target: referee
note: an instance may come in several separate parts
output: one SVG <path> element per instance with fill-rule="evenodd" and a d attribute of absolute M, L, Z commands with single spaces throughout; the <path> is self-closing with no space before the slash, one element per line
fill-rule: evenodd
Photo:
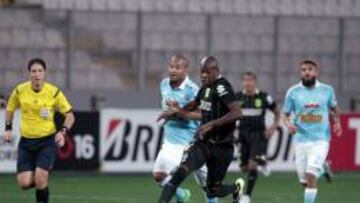
<path fill-rule="evenodd" d="M 75 121 L 71 106 L 66 98 L 59 88 L 49 83 L 45 82 L 46 68 L 46 64 L 41 58 L 34 58 L 28 62 L 27 68 L 29 73 L 29 81 L 17 85 L 13 91 L 9 99 L 5 116 L 6 120 L 4 139 L 9 142 L 12 140 L 12 122 L 15 110 L 20 108 L 21 116 L 20 126 L 21 138 L 18 146 L 17 169 L 17 181 L 19 186 L 24 189 L 36 188 L 36 199 L 37 203 L 48 203 L 49 197 L 48 181 L 49 177 L 49 173 L 53 167 L 56 155 L 57 146 L 62 147 L 65 143 L 65 137 Z M 65 116 L 65 120 L 60 130 L 56 132 L 54 120 L 54 114 L 55 110 L 61 113 Z"/>
<path fill-rule="evenodd" d="M 240 120 L 239 131 L 239 140 L 241 144 L 240 151 L 241 156 L 240 158 L 241 162 L 240 166 L 242 170 L 248 172 L 247 188 L 243 197 L 241 203 L 246 203 L 250 202 L 250 198 L 258 176 L 258 167 L 259 165 L 263 167 L 264 172 L 271 173 L 266 170 L 266 163 L 267 159 L 266 156 L 268 140 L 275 130 L 279 123 L 280 117 L 280 113 L 272 96 L 265 92 L 258 90 L 256 82 L 257 78 L 255 73 L 249 71 L 244 73 L 242 78 L 243 80 L 243 90 L 237 93 L 236 92 L 236 97 L 243 111 L 243 116 Z M 265 125 L 265 115 L 267 109 L 274 113 L 274 120 L 272 125 L 267 129 Z"/>

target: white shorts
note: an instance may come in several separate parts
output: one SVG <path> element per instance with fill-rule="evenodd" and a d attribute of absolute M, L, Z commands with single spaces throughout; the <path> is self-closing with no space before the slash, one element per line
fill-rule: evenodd
<path fill-rule="evenodd" d="M 157 172 L 161 172 L 169 174 L 175 170 L 180 164 L 182 160 L 183 156 L 183 152 L 187 149 L 187 145 L 183 145 L 173 144 L 168 142 L 164 142 L 162 145 L 160 150 L 155 161 L 153 169 L 153 173 Z M 199 169 L 195 171 L 194 172 L 195 179 L 199 185 L 203 187 L 206 186 L 207 170 L 206 166 L 204 165 Z"/>
<path fill-rule="evenodd" d="M 316 141 L 312 142 L 300 143 L 296 143 L 294 144 L 295 150 L 295 161 L 298 175 L 300 183 L 306 183 L 305 173 L 309 173 L 315 175 L 317 178 L 321 176 L 323 172 L 323 166 L 328 154 L 329 148 L 329 143 L 326 141 Z"/>

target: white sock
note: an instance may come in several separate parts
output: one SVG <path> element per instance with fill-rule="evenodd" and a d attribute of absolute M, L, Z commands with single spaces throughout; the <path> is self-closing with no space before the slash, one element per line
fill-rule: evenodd
<path fill-rule="evenodd" d="M 305 188 L 304 195 L 304 203 L 315 203 L 315 201 L 317 193 L 317 188 Z"/>

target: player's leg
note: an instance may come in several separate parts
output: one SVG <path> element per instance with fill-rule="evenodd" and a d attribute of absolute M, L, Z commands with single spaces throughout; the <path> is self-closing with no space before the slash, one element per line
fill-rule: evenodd
<path fill-rule="evenodd" d="M 198 185 L 203 189 L 205 193 L 204 193 L 206 200 L 207 203 L 218 203 L 218 199 L 216 197 L 208 198 L 206 194 L 206 183 L 208 172 L 207 168 L 204 164 L 201 168 L 195 171 L 194 172 L 194 177 Z"/>
<path fill-rule="evenodd" d="M 314 203 L 317 195 L 317 182 L 318 178 L 322 175 L 323 171 L 323 166 L 325 162 L 328 152 L 329 147 L 329 143 L 325 141 L 317 141 L 319 142 L 314 142 L 309 144 L 308 149 L 308 163 L 306 169 L 306 181 L 307 185 L 305 189 L 304 196 L 304 203 Z"/>
<path fill-rule="evenodd" d="M 169 182 L 172 176 L 171 177 L 171 172 L 178 167 L 179 163 L 180 164 L 183 151 L 183 147 L 176 146 L 169 143 L 164 143 L 162 146 L 160 151 L 156 158 L 155 163 L 153 169 L 153 175 L 154 179 L 161 187 L 165 186 L 167 182 Z M 175 194 L 177 202 L 186 202 L 190 197 L 190 191 L 186 189 L 179 187 L 178 187 Z"/>
<path fill-rule="evenodd" d="M 295 159 L 296 170 L 300 184 L 306 187 L 307 185 L 305 173 L 306 173 L 307 161 L 307 155 L 306 144 L 304 143 L 294 143 Z"/>
<path fill-rule="evenodd" d="M 19 187 L 25 190 L 28 189 L 33 188 L 35 185 L 34 179 L 35 161 L 35 155 L 29 148 L 31 145 L 28 140 L 24 139 L 26 138 L 21 138 L 21 139 L 18 146 L 17 167 L 17 182 Z"/>
<path fill-rule="evenodd" d="M 195 170 L 199 169 L 202 165 L 203 166 L 207 158 L 208 154 L 206 146 L 204 146 L 204 143 L 198 141 L 194 143 L 185 151 L 184 150 L 183 158 L 182 162 L 173 174 L 171 180 L 165 185 L 159 200 L 158 202 L 161 203 L 168 203 L 176 192 L 176 188 L 183 182 L 188 175 L 189 174 Z"/>
<path fill-rule="evenodd" d="M 253 132 L 249 134 L 249 143 L 250 159 L 248 162 L 248 173 L 246 189 L 244 198 L 242 199 L 250 199 L 252 193 L 254 189 L 258 176 L 258 163 L 261 159 L 262 156 L 263 158 L 262 145 L 262 138 L 260 138 L 261 134 L 256 132 Z M 251 201 L 249 200 L 245 200 L 247 201 L 242 200 L 242 202 Z"/>
<path fill-rule="evenodd" d="M 224 197 L 230 194 L 233 194 L 234 202 L 238 202 L 242 193 L 244 182 L 242 179 L 238 179 L 234 184 L 223 184 L 223 180 L 225 176 L 229 166 L 233 158 L 233 151 L 234 149 L 232 144 L 227 145 L 211 145 L 209 146 L 211 153 L 211 157 L 206 161 L 207 169 L 208 167 L 207 189 L 206 191 L 209 198 L 214 197 Z"/>
<path fill-rule="evenodd" d="M 48 203 L 49 201 L 49 178 L 50 172 L 52 169 L 54 165 L 56 157 L 56 145 L 54 141 L 53 137 L 48 137 L 46 138 L 45 138 L 40 141 L 39 148 L 36 155 L 36 165 L 35 176 L 36 198 L 38 203 Z"/>
<path fill-rule="evenodd" d="M 248 172 L 248 167 L 250 156 L 250 149 L 249 136 L 246 135 L 249 135 L 245 132 L 241 132 L 239 136 L 240 136 L 240 168 L 242 172 Z"/>

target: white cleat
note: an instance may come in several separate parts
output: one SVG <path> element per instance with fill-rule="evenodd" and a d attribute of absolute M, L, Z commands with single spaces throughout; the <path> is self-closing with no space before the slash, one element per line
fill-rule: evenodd
<path fill-rule="evenodd" d="M 240 202 L 241 203 L 250 203 L 251 201 L 250 197 L 247 195 L 245 195 L 241 197 Z"/>
<path fill-rule="evenodd" d="M 238 178 L 235 182 L 235 185 L 239 188 L 237 189 L 239 190 L 234 193 L 233 194 L 233 203 L 240 203 L 240 202 L 243 192 L 245 186 L 245 182 L 242 178 Z"/>

